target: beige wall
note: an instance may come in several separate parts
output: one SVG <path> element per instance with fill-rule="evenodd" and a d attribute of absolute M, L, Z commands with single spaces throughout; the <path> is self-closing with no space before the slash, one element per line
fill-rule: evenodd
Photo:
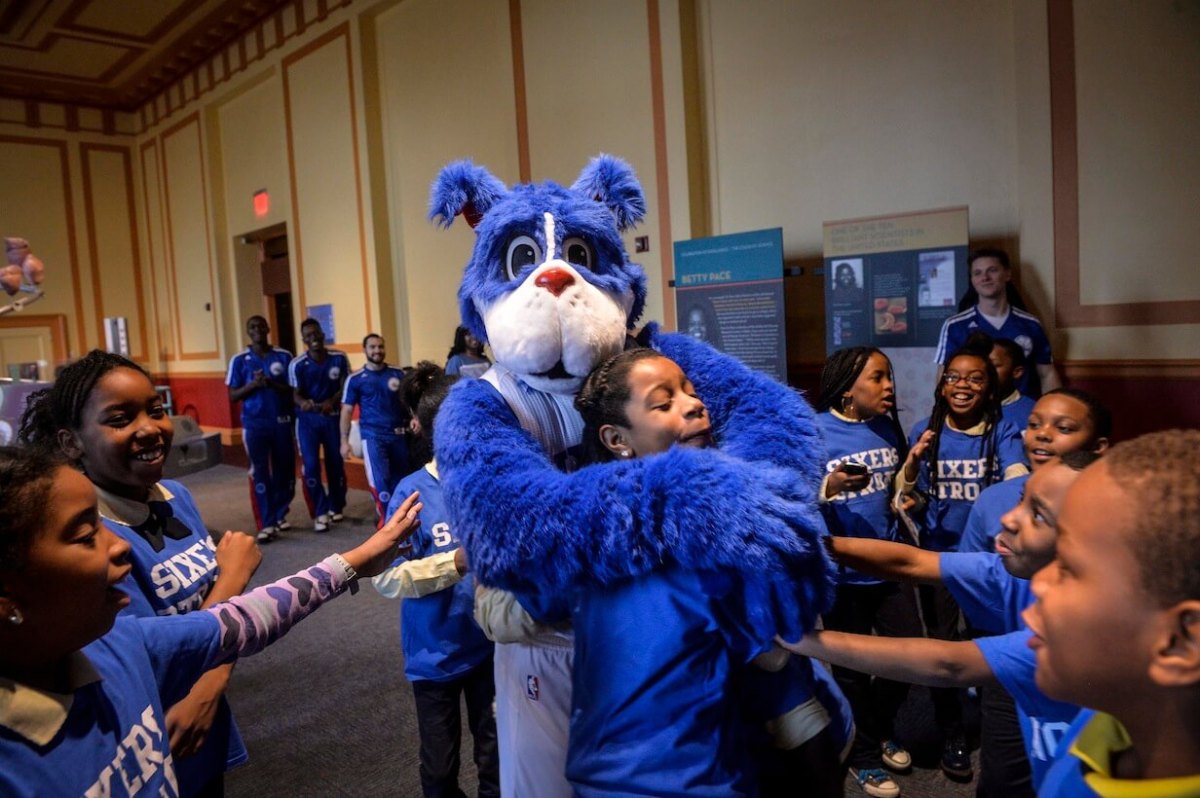
<path fill-rule="evenodd" d="M 435 0 L 360 0 L 300 29 L 291 6 L 279 41 L 274 27 L 231 74 L 155 100 L 142 134 L 106 136 L 25 127 L 12 103 L 0 102 L 0 173 L 6 185 L 33 186 L 36 204 L 0 196 L 4 232 L 27 235 L 55 272 L 39 312 L 66 314 L 72 350 L 98 344 L 98 313 L 125 313 L 152 366 L 180 373 L 218 373 L 241 342 L 241 319 L 258 299 L 239 276 L 232 237 L 280 221 L 288 223 L 298 320 L 305 304 L 334 303 L 340 342 L 354 344 L 371 327 L 392 338 L 392 360 L 443 359 L 458 318 L 455 290 L 474 237 L 463 222 L 440 232 L 425 219 L 429 184 L 446 161 L 469 156 L 512 184 L 527 156 L 532 179 L 571 182 L 590 155 L 607 150 L 632 162 L 646 191 L 650 215 L 637 233 L 650 236 L 651 252 L 633 256 L 651 275 L 647 318 L 663 318 L 670 239 L 687 237 L 695 210 L 714 234 L 781 225 L 788 260 L 819 257 L 823 220 L 968 204 L 973 240 L 1006 243 L 1019 255 L 1021 287 L 1050 328 L 1059 359 L 1195 359 L 1200 324 L 1056 329 L 1051 105 L 1046 4 L 1039 0 L 798 2 L 794 0 L 520 1 L 516 29 L 509 0 L 463 1 L 466 14 Z M 1200 158 L 1192 142 L 1200 114 L 1200 40 L 1193 7 L 1157 2 L 1135 6 L 1109 0 L 1076 4 L 1082 302 L 1200 299 L 1197 270 Z M 683 109 L 689 97 L 701 100 L 700 156 L 689 163 Z M 252 216 L 250 194 L 262 187 L 271 191 L 272 211 L 264 220 Z M 84 142 L 125 147 L 132 170 L 119 151 L 80 148 Z M 661 67 L 663 92 L 655 101 L 653 57 Z M 696 31 L 679 29 L 694 8 L 700 21 Z M 696 73 L 683 71 L 685 53 L 699 56 Z M 91 207 L 84 199 L 84 173 L 93 186 Z M 142 300 L 127 289 L 140 273 Z M 519 54 L 524 80 L 513 76 Z"/>

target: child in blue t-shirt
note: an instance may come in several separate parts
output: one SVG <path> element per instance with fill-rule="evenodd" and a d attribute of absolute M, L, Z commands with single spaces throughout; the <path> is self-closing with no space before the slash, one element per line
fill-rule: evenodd
<path fill-rule="evenodd" d="M 972 505 L 986 486 L 1027 472 L 1018 431 L 1001 418 L 996 370 L 988 358 L 991 349 L 965 347 L 952 354 L 937 387 L 932 415 L 912 427 L 909 456 L 897 476 L 897 496 L 903 504 L 913 504 L 911 511 L 921 525 L 921 546 L 932 551 L 956 551 Z M 935 721 L 944 734 L 942 769 L 955 778 L 971 778 L 973 771 L 962 725 L 962 709 L 959 691 L 932 689 Z M 959 639 L 960 609 L 944 587 L 923 585 L 917 590 L 928 635 L 940 640 Z"/>
<path fill-rule="evenodd" d="M 1034 658 L 1027 644 L 1031 635 L 1020 619 L 1031 598 L 1028 577 L 1055 557 L 1057 534 L 1056 520 L 1066 492 L 1082 470 L 1099 456 L 1094 452 L 1076 451 L 1043 467 L 1030 478 L 1020 504 L 1004 516 L 1000 541 L 1005 555 L 928 552 L 887 542 L 834 538 L 830 542 L 835 558 L 855 567 L 884 576 L 919 583 L 944 585 L 961 605 L 972 626 L 1000 635 L 962 642 L 921 639 L 893 640 L 830 632 L 817 633 L 788 649 L 849 667 L 931 686 L 990 685 L 1006 689 L 1014 698 L 1026 750 L 1032 769 L 1032 788 L 1038 786 L 1063 734 L 1079 708 L 1047 697 L 1034 684 Z"/>
<path fill-rule="evenodd" d="M 1059 537 L 1055 560 L 1037 573 L 1031 583 L 1036 602 L 1025 611 L 1036 659 L 1036 684 L 1052 698 L 1090 707 L 1065 734 L 1039 793 L 1048 798 L 1143 796 L 1150 798 L 1200 796 L 1200 586 L 1200 430 L 1168 430 L 1116 445 L 1078 478 L 1068 491 L 1058 519 Z"/>
<path fill-rule="evenodd" d="M 976 334 L 991 343 L 989 358 L 996 370 L 998 379 L 998 391 L 1003 419 L 1019 430 L 1024 429 L 1029 413 L 1033 408 L 1035 400 L 1031 397 L 1022 394 L 1019 387 L 1026 371 L 1026 355 L 1020 345 L 1007 338 L 992 338 L 983 333 Z"/>
<path fill-rule="evenodd" d="M 48 451 L 61 451 L 86 474 L 98 491 L 101 521 L 130 544 L 129 604 L 122 612 L 142 617 L 185 614 L 242 593 L 261 559 L 255 540 L 242 532 L 225 532 L 219 544 L 214 543 L 188 490 L 178 482 L 160 481 L 173 438 L 173 425 L 149 376 L 140 366 L 116 354 L 94 350 L 62 371 L 54 385 L 32 396 L 22 423 L 22 440 Z M 223 783 L 224 772 L 245 762 L 249 758 L 224 696 L 233 666 L 225 664 L 202 676 L 182 700 L 168 708 L 166 719 L 183 796 L 212 792 Z"/>
<path fill-rule="evenodd" d="M 908 452 L 896 411 L 894 378 L 890 361 L 880 350 L 863 346 L 834 351 L 824 366 L 816 406 L 817 422 L 824 439 L 827 461 L 820 493 L 821 510 L 832 535 L 898 541 L 897 521 L 890 506 L 894 475 Z M 894 719 L 907 694 L 910 685 L 835 666 L 834 675 L 853 709 L 857 730 L 848 760 L 853 776 L 870 795 L 898 794 L 899 788 L 882 767 L 904 772 L 911 767 L 911 756 L 894 738 Z M 918 637 L 922 630 L 912 586 L 895 584 L 842 566 L 834 607 L 823 616 L 825 629 L 897 637 Z"/>
<path fill-rule="evenodd" d="M 413 495 L 386 526 L 354 550 L 332 556 L 288 578 L 185 615 L 143 617 L 117 616 L 129 602 L 130 544 L 100 520 L 95 489 L 85 476 L 38 448 L 0 448 L 0 794 L 20 798 L 49 795 L 180 796 L 185 786 L 177 779 L 165 708 L 182 699 L 201 675 L 222 664 L 260 651 L 325 601 L 353 587 L 353 579 L 378 573 L 395 555 L 397 545 L 416 525 L 420 506 Z"/>
<path fill-rule="evenodd" d="M 406 676 L 413 687 L 420 741 L 419 766 L 423 791 L 426 797 L 461 794 L 458 784 L 461 739 L 460 697 L 465 702 L 474 745 L 480 796 L 500 796 L 496 723 L 492 708 L 495 692 L 493 672 L 493 645 L 473 619 L 474 581 L 467 571 L 462 549 L 450 523 L 437 470 L 436 455 L 431 462 L 400 480 L 393 492 L 392 504 L 415 490 L 420 493 L 424 507 L 421 526 L 412 539 L 412 550 L 389 570 L 374 579 L 375 586 L 385 596 L 402 597 L 400 629 Z M 405 394 L 414 398 L 422 436 L 431 441 L 437 412 L 457 377 L 449 377 L 435 364 L 423 362 L 407 376 Z M 419 585 L 412 573 L 416 568 L 426 571 Z"/>
<path fill-rule="evenodd" d="M 796 706 L 784 707 L 755 688 L 758 698 L 744 706 L 734 698 L 739 684 L 756 680 L 751 661 L 773 668 L 783 666 L 771 638 L 780 629 L 805 624 L 805 619 L 767 616 L 762 607 L 772 605 L 742 574 L 728 570 L 693 570 L 669 561 L 645 576 L 579 587 L 571 610 L 576 645 L 567 777 L 579 796 L 692 794 L 715 796 L 757 794 L 755 762 L 765 757 L 766 740 L 757 752 L 750 740 L 769 725 L 793 769 L 809 763 L 811 773 L 788 773 L 793 788 L 799 777 L 816 794 L 841 794 L 841 772 L 836 756 L 847 740 L 846 712 L 839 701 L 826 708 L 817 697 L 833 686 L 818 688 L 812 671 L 794 670 L 779 690 L 796 687 Z M 704 448 L 713 445 L 713 424 L 693 385 L 675 362 L 650 349 L 630 349 L 605 361 L 589 374 L 575 401 L 584 421 L 584 442 L 594 463 L 662 456 L 676 448 Z M 803 749 L 823 746 L 834 755 L 812 762 Z M 769 585 L 771 591 L 804 590 L 782 582 Z M 605 477 L 596 469 L 613 470 L 602 465 L 590 467 L 598 480 Z M 692 530 L 693 535 L 713 534 L 707 530 Z"/>

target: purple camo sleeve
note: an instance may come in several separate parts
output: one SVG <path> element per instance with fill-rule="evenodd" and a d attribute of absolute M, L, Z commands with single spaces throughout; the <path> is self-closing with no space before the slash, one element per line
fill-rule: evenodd
<path fill-rule="evenodd" d="M 293 625 L 306 617 L 327 600 L 346 590 L 349 585 L 348 566 L 340 556 L 334 555 L 302 571 L 205 609 L 217 618 L 220 628 L 221 662 L 258 653 L 287 633 Z"/>

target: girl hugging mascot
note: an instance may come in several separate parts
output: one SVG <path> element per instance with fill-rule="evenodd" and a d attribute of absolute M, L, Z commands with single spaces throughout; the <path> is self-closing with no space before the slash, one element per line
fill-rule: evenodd
<path fill-rule="evenodd" d="M 496 364 L 479 380 L 462 381 L 445 401 L 435 427 L 435 452 L 451 518 L 481 585 L 476 616 L 498 643 L 496 651 L 497 713 L 503 795 L 757 795 L 762 760 L 756 751 L 790 746 L 757 738 L 798 713 L 810 728 L 830 725 L 799 709 L 813 672 L 796 668 L 772 646 L 776 634 L 792 641 L 808 630 L 833 597 L 833 570 L 819 539 L 825 533 L 815 499 L 824 455 L 812 410 L 799 394 L 698 341 L 648 325 L 636 341 L 676 361 L 710 413 L 715 447 L 673 447 L 658 455 L 582 466 L 582 422 L 573 400 L 589 371 L 634 343 L 629 332 L 643 310 L 647 278 L 628 258 L 619 234 L 644 218 L 644 195 L 629 165 L 603 154 L 590 162 L 569 189 L 550 182 L 507 187 L 485 169 L 465 161 L 445 166 L 433 186 L 430 217 L 447 227 L 461 213 L 477 234 L 458 294 L 464 326 L 491 346 Z M 669 583 L 694 595 L 649 607 L 616 603 L 627 617 L 572 619 L 581 596 L 610 593 L 666 573 L 690 575 Z M 750 642 L 715 647 L 691 696 L 660 686 L 683 683 L 670 672 L 714 638 Z M 601 650 L 619 663 L 620 685 L 609 685 Z M 702 606 L 703 624 L 672 609 L 677 605 Z M 643 681 L 658 692 L 625 689 Z"/>

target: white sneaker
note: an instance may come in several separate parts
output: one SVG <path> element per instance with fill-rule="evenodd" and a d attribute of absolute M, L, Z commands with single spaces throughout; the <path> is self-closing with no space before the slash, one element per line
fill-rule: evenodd
<path fill-rule="evenodd" d="M 328 531 L 329 527 L 330 519 L 328 515 L 322 514 L 317 517 L 314 521 L 314 531 L 320 533 Z"/>
<path fill-rule="evenodd" d="M 279 531 L 285 531 L 291 529 L 291 523 L 284 519 L 274 526 Z"/>
<path fill-rule="evenodd" d="M 865 794 L 877 798 L 897 798 L 902 794 L 899 786 L 883 769 L 868 769 L 856 770 L 852 768 L 849 773 L 856 781 Z"/>
<path fill-rule="evenodd" d="M 883 764 L 888 768 L 894 771 L 906 771 L 912 767 L 912 758 L 908 751 L 892 740 L 885 740 L 881 745 L 881 755 Z"/>
<path fill-rule="evenodd" d="M 274 527 L 268 527 L 258 531 L 256 538 L 258 542 L 265 543 L 273 541 L 277 534 L 277 529 Z"/>
<path fill-rule="evenodd" d="M 341 512 L 334 512 L 329 516 L 329 520 L 334 523 L 340 522 L 344 520 L 344 514 Z"/>

